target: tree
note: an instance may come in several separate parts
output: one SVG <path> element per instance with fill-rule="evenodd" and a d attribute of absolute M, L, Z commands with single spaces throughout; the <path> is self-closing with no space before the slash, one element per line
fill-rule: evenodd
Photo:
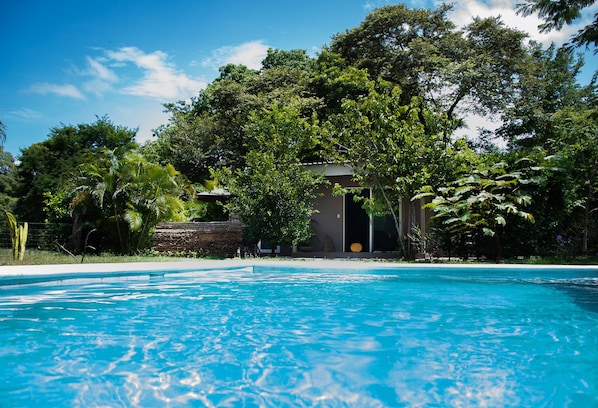
<path fill-rule="evenodd" d="M 245 157 L 254 143 L 252 135 L 247 132 L 247 127 L 251 113 L 267 107 L 274 102 L 282 104 L 289 103 L 299 104 L 302 116 L 310 116 L 313 110 L 321 102 L 313 96 L 309 88 L 310 77 L 315 61 L 303 50 L 292 50 L 288 51 L 269 49 L 261 70 L 252 70 L 242 65 L 229 64 L 220 68 L 220 75 L 193 99 L 192 103 L 180 102 L 166 105 L 167 110 L 172 114 L 170 122 L 159 130 L 157 140 L 144 149 L 151 150 L 156 160 L 163 164 L 172 163 L 193 182 L 202 184 L 210 177 L 209 169 L 225 167 L 237 169 L 245 167 Z"/>
<path fill-rule="evenodd" d="M 211 116 L 205 113 L 194 115 L 190 113 L 191 106 L 181 101 L 178 106 L 174 104 L 166 105 L 172 115 L 170 123 L 158 129 L 157 134 L 157 139 L 142 146 L 141 151 L 148 159 L 162 165 L 171 164 L 180 171 L 193 183 L 202 183 L 210 177 L 210 169 L 216 166 L 219 161 L 218 147 L 214 142 L 214 132 L 217 124 Z"/>
<path fill-rule="evenodd" d="M 4 144 L 4 143 L 6 140 L 6 126 L 1 120 L 0 123 L 0 144 Z"/>
<path fill-rule="evenodd" d="M 482 236 L 495 237 L 495 256 L 500 260 L 501 254 L 500 229 L 506 225 L 510 216 L 516 216 L 529 221 L 534 221 L 532 214 L 521 209 L 531 203 L 531 198 L 522 187 L 533 181 L 526 177 L 525 171 L 511 170 L 506 162 L 500 161 L 487 166 L 473 169 L 467 174 L 448 184 L 435 190 L 429 186 L 423 187 L 417 198 L 433 196 L 433 201 L 425 206 L 435 212 L 434 219 L 439 230 L 444 234 L 462 243 L 466 240 L 473 241 L 477 254 L 481 253 L 481 240 Z"/>
<path fill-rule="evenodd" d="M 446 135 L 451 133 L 450 129 L 453 124 L 446 117 L 435 115 L 421 106 L 421 102 L 415 97 L 409 105 L 401 105 L 401 89 L 385 81 L 368 81 L 370 87 L 368 95 L 355 100 L 345 99 L 342 105 L 342 112 L 330 117 L 328 123 L 328 134 L 335 135 L 335 139 L 339 145 L 339 161 L 346 162 L 352 167 L 354 174 L 353 179 L 365 187 L 370 187 L 374 192 L 373 198 L 364 200 L 366 208 L 371 213 L 382 213 L 391 214 L 395 222 L 397 236 L 402 236 L 399 219 L 396 211 L 403 200 L 411 198 L 420 187 L 427 184 L 437 185 L 443 183 L 459 164 L 458 150 L 467 147 L 460 142 L 453 143 Z M 415 221 L 415 209 L 410 206 L 407 210 L 410 228 Z"/>
<path fill-rule="evenodd" d="M 296 244 L 311 238 L 310 218 L 314 211 L 313 206 L 317 193 L 317 186 L 323 182 L 322 176 L 305 170 L 300 162 L 301 152 L 310 149 L 316 141 L 318 127 L 312 118 L 301 118 L 300 103 L 281 105 L 274 103 L 269 107 L 255 112 L 251 115 L 248 131 L 256 142 L 246 156 L 246 167 L 241 169 L 226 168 L 216 172 L 216 177 L 232 195 L 227 206 L 231 214 L 238 216 L 246 226 L 244 234 L 249 243 L 254 244 L 261 240 L 267 240 L 274 248 L 280 244 Z"/>
<path fill-rule="evenodd" d="M 11 213 L 14 212 L 14 208 L 17 200 L 15 191 L 17 186 L 16 173 L 16 166 L 12 154 L 4 151 L 3 147 L 0 146 L 0 212 L 7 212 Z"/>
<path fill-rule="evenodd" d="M 124 127 L 114 125 L 107 117 L 101 117 L 93 124 L 63 125 L 52 129 L 48 139 L 40 143 L 36 143 L 21 151 L 17 173 L 18 185 L 17 189 L 18 201 L 15 211 L 21 219 L 31 222 L 43 222 L 46 218 L 44 211 L 44 199 L 46 193 L 55 193 L 74 169 L 83 162 L 86 156 L 94 154 L 104 148 L 111 149 L 129 150 L 137 146 L 134 139 L 137 130 L 131 130 Z"/>
<path fill-rule="evenodd" d="M 368 94 L 370 90 L 370 78 L 367 70 L 358 68 L 350 65 L 339 55 L 324 49 L 318 56 L 315 67 L 312 72 L 309 82 L 309 90 L 320 102 L 316 109 L 319 117 L 323 120 L 334 114 L 338 114 L 342 112 L 342 102 L 346 99 L 355 100 Z"/>
<path fill-rule="evenodd" d="M 591 87 L 582 88 L 577 81 L 577 77 L 583 64 L 583 60 L 574 54 L 574 51 L 568 48 L 557 48 L 554 44 L 545 50 L 538 44 L 533 44 L 530 48 L 530 56 L 521 63 L 525 65 L 519 80 L 519 90 L 513 98 L 514 103 L 505 110 L 502 116 L 503 125 L 496 131 L 497 135 L 507 141 L 512 149 L 540 147 L 547 148 L 547 141 L 554 137 L 555 131 L 552 118 L 556 112 L 568 107 L 582 106 L 584 102 L 593 91 Z"/>
<path fill-rule="evenodd" d="M 381 7 L 369 14 L 359 27 L 333 37 L 330 50 L 342 56 L 350 65 L 368 70 L 371 78 L 381 78 L 402 87 L 401 104 L 408 105 L 413 97 L 422 98 L 428 108 L 451 119 L 463 118 L 464 114 L 471 112 L 483 115 L 499 113 L 507 105 L 517 83 L 519 64 L 526 52 L 523 41 L 527 35 L 519 31 L 505 27 L 499 18 L 476 19 L 461 31 L 446 17 L 452 6 L 443 5 L 433 10 L 407 8 L 404 4 Z"/>
<path fill-rule="evenodd" d="M 185 180 L 171 165 L 163 166 L 148 162 L 141 154 L 131 151 L 120 155 L 111 150 L 101 153 L 92 161 L 88 161 L 78 167 L 71 180 L 72 196 L 71 210 L 74 217 L 83 220 L 87 219 L 99 232 L 105 244 L 113 243 L 109 248 L 124 253 L 135 253 L 150 243 L 151 235 L 156 224 L 163 221 L 181 221 L 186 219 L 184 197 L 192 199 L 194 195 Z"/>
<path fill-rule="evenodd" d="M 571 47 L 557 48 L 553 45 L 545 50 L 535 43 L 530 49 L 530 56 L 525 62 L 525 68 L 520 78 L 519 90 L 512 106 L 507 109 L 502 117 L 504 123 L 497 131 L 498 135 L 508 141 L 509 154 L 514 157 L 536 156 L 539 152 L 553 159 L 542 184 L 529 186 L 528 192 L 533 199 L 536 224 L 523 227 L 508 225 L 503 229 L 510 244 L 525 248 L 529 255 L 553 255 L 555 251 L 562 252 L 560 245 L 555 245 L 557 236 L 567 236 L 568 253 L 584 253 L 593 242 L 594 220 L 592 189 L 587 190 L 596 171 L 591 152 L 595 143 L 593 135 L 596 91 L 595 84 L 583 86 L 578 83 L 577 75 L 584 62 Z"/>
<path fill-rule="evenodd" d="M 551 140 L 552 148 L 558 155 L 559 165 L 563 171 L 567 181 L 569 201 L 570 230 L 578 235 L 581 246 L 581 253 L 587 256 L 590 245 L 598 237 L 598 223 L 596 217 L 598 210 L 598 116 L 595 108 L 582 110 L 570 108 L 561 110 L 553 118 L 557 137 Z"/>
<path fill-rule="evenodd" d="M 426 86 L 424 82 L 431 72 L 435 71 L 447 62 L 444 53 L 446 43 L 453 41 L 447 37 L 458 39 L 454 33 L 455 25 L 445 16 L 451 7 L 444 5 L 434 10 L 420 9 L 409 9 L 403 4 L 382 7 L 369 14 L 360 26 L 334 36 L 329 49 L 342 56 L 350 65 L 367 70 L 371 78 L 381 78 L 401 86 L 403 93 L 402 105 L 408 104 L 413 96 L 423 96 Z M 427 57 L 423 62 L 418 56 L 422 47 L 426 50 L 420 54 Z"/>
<path fill-rule="evenodd" d="M 539 26 L 540 32 L 547 32 L 554 29 L 561 30 L 565 24 L 569 25 L 582 16 L 582 10 L 595 4 L 595 0 L 572 0 L 562 1 L 540 0 L 527 0 L 516 5 L 517 12 L 525 16 L 536 14 L 545 22 Z M 582 46 L 589 47 L 593 44 L 595 54 L 598 42 L 598 12 L 594 16 L 594 21 L 578 31 L 571 39 L 572 44 L 579 47 Z"/>

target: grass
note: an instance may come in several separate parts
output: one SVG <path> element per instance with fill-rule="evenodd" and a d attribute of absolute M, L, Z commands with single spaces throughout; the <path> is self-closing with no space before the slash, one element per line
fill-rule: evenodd
<path fill-rule="evenodd" d="M 61 264 L 81 264 L 81 256 L 74 257 L 67 254 L 53 251 L 47 251 L 32 249 L 27 249 L 23 261 L 14 261 L 11 248 L 0 248 L 0 265 L 38 265 Z M 148 255 L 126 256 L 110 254 L 98 255 L 91 255 L 87 254 L 84 259 L 84 264 L 97 263 L 120 263 L 143 262 L 163 262 L 189 260 L 189 257 Z M 598 256 L 592 257 L 579 257 L 557 258 L 548 257 L 544 258 L 532 258 L 505 260 L 500 263 L 507 264 L 529 264 L 546 265 L 550 264 L 563 265 L 598 265 Z M 464 263 L 461 261 L 456 261 L 453 263 Z"/>
<path fill-rule="evenodd" d="M 81 263 L 81 255 L 75 258 L 67 254 L 51 251 L 47 251 L 31 249 L 27 249 L 23 261 L 13 261 L 12 249 L 8 248 L 0 248 L 0 265 L 38 265 L 61 264 L 77 264 Z M 133 256 L 125 256 L 109 254 L 101 255 L 91 255 L 87 254 L 84 259 L 84 264 L 95 263 L 119 263 L 142 262 L 160 262 L 184 260 L 188 260 L 189 258 L 166 256 L 145 255 Z"/>

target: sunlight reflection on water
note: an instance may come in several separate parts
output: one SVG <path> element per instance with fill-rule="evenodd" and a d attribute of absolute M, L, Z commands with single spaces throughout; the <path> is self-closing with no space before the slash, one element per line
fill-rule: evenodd
<path fill-rule="evenodd" d="M 36 405 L 69 406 L 113 405 L 136 406 L 349 406 L 353 407 L 420 406 L 539 406 L 544 405 L 598 406 L 598 315 L 575 302 L 576 296 L 583 300 L 595 289 L 591 280 L 570 281 L 423 276 L 401 273 L 334 272 L 258 273 L 246 269 L 237 271 L 188 272 L 120 279 L 91 279 L 65 284 L 50 282 L 4 288 L 0 295 L 0 398 L 2 406 Z M 574 290 L 588 291 L 571 293 L 567 285 L 577 285 Z"/>

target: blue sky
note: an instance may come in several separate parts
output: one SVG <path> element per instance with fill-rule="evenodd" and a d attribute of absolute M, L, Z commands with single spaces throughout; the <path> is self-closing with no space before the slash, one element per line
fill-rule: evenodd
<path fill-rule="evenodd" d="M 172 0 L 168 2 L 133 0 L 55 0 L 5 1 L 0 19 L 2 58 L 0 65 L 0 119 L 6 126 L 7 139 L 4 148 L 17 158 L 21 149 L 46 139 L 52 128 L 66 124 L 93 123 L 97 116 L 107 115 L 115 124 L 139 129 L 137 138 L 140 143 L 151 138 L 152 130 L 169 120 L 161 105 L 194 96 L 218 75 L 218 68 L 227 63 L 236 63 L 258 68 L 269 47 L 283 49 L 304 49 L 315 55 L 335 34 L 357 26 L 375 7 L 402 2 L 389 0 L 303 0 L 299 1 L 271 0 L 244 1 L 236 0 L 209 1 Z M 506 24 L 526 31 L 535 39 L 547 44 L 553 41 L 560 45 L 576 27 L 542 36 L 537 33 L 538 20 L 532 17 L 523 18 L 515 15 L 513 4 L 518 0 L 460 0 L 450 17 L 460 26 L 469 23 L 474 16 L 501 15 Z M 406 0 L 408 6 L 433 8 L 439 2 L 431 0 Z M 598 63 L 596 56 L 586 61 L 590 73 Z"/>

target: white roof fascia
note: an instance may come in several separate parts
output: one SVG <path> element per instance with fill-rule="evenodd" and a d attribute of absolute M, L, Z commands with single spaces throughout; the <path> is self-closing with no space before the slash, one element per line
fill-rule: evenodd
<path fill-rule="evenodd" d="M 340 176 L 351 176 L 354 174 L 351 166 L 343 164 L 325 163 L 316 163 L 312 164 L 306 164 L 305 167 L 309 170 L 315 171 L 319 173 L 323 173 L 325 177 Z"/>

